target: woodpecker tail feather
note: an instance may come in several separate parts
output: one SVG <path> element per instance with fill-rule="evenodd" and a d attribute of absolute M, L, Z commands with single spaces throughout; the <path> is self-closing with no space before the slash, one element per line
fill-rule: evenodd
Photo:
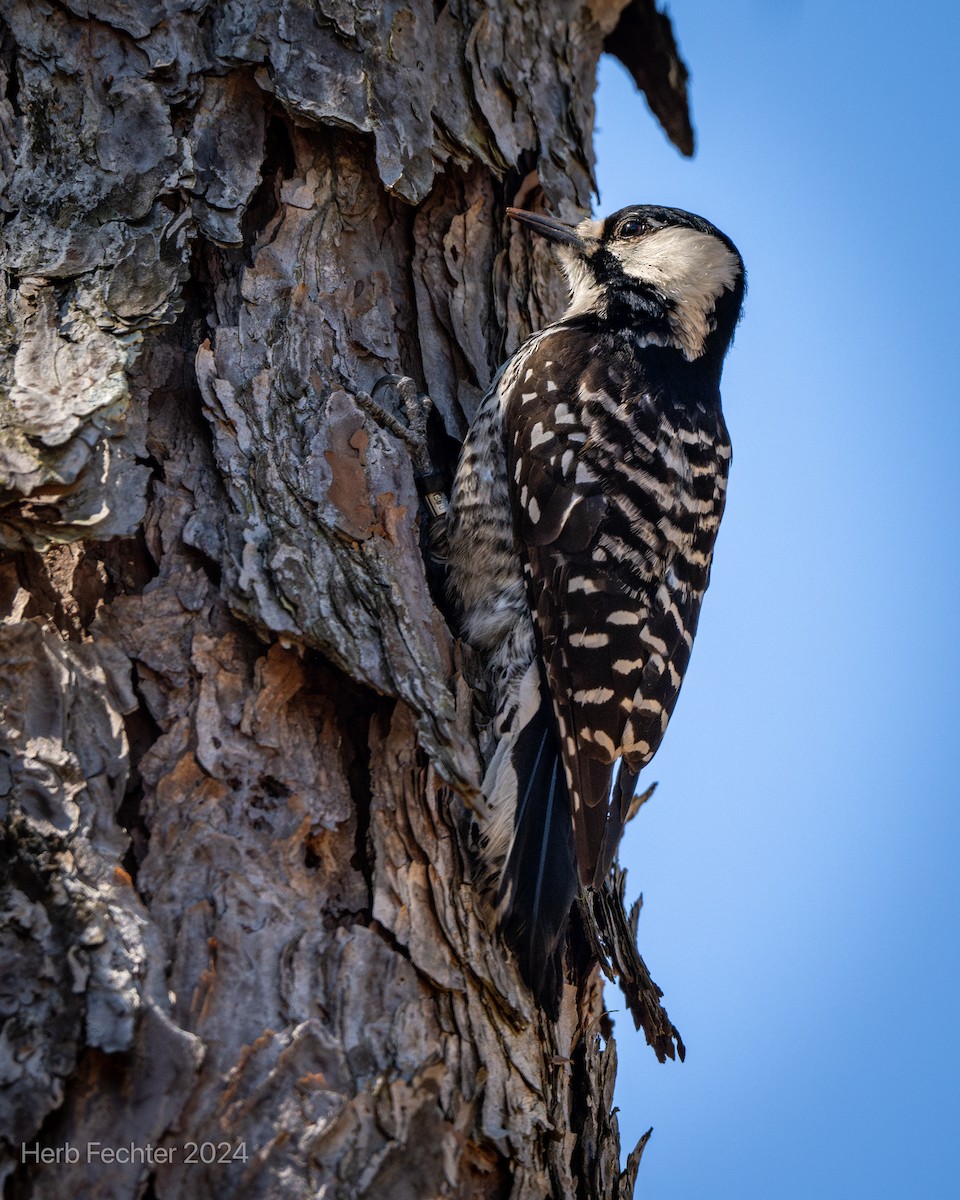
<path fill-rule="evenodd" d="M 502 827 L 488 838 L 488 845 L 503 861 L 498 890 L 499 923 L 504 938 L 517 957 L 520 972 L 543 1008 L 557 1018 L 561 985 L 563 942 L 568 917 L 578 887 L 568 789 L 560 755 L 553 709 L 535 664 L 531 666 L 520 687 L 520 702 L 514 718 L 517 727 L 515 736 L 503 738 L 490 768 L 491 798 Z M 501 802 L 509 796 L 513 804 Z"/>
<path fill-rule="evenodd" d="M 638 784 L 640 771 L 630 769 L 622 756 L 612 766 L 608 766 L 609 788 L 606 825 L 602 843 L 589 885 L 597 889 L 601 888 L 612 866 Z"/>

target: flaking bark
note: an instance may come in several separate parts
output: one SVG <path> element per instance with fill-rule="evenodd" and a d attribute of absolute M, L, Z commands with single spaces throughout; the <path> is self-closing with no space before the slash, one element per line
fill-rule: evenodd
<path fill-rule="evenodd" d="M 0 670 L 2 819 L 0 1043 L 0 1172 L 12 1197 L 433 1197 L 631 1196 L 642 1143 L 622 1173 L 612 1094 L 616 1061 L 597 970 L 567 988 L 556 1027 L 536 1012 L 492 931 L 474 875 L 469 808 L 482 766 L 472 694 L 477 672 L 431 597 L 418 542 L 417 496 L 407 449 L 356 402 L 386 371 L 413 374 L 438 405 L 431 441 L 446 470 L 497 363 L 562 304 L 563 288 L 548 254 L 501 227 L 504 207 L 543 197 L 550 210 L 572 219 L 590 207 L 594 71 L 605 39 L 615 37 L 624 1 L 369 6 L 328 0 L 67 0 L 0 3 L 0 160 L 6 305 L 0 330 Z M 169 1162 L 22 1163 L 21 1147 L 165 1147 Z M 673 1052 L 673 1029 L 642 979 L 647 1035 L 661 1056 Z M 188 1141 L 234 1148 L 228 1162 L 186 1164 Z M 605 947 L 636 932 L 609 919 Z M 667 86 L 655 59 L 649 88 Z"/>

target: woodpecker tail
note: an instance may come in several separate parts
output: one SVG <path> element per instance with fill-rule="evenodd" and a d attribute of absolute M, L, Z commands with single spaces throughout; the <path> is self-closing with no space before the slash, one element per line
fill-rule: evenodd
<path fill-rule="evenodd" d="M 486 840 L 491 856 L 502 860 L 498 893 L 499 923 L 503 936 L 517 957 L 520 972 L 542 1007 L 556 1020 L 561 990 L 563 942 L 569 913 L 578 889 L 569 796 L 560 754 L 554 714 L 537 666 L 532 664 L 520 686 L 519 705 L 514 715 L 517 735 L 503 737 L 489 769 L 487 794 L 497 816 Z"/>

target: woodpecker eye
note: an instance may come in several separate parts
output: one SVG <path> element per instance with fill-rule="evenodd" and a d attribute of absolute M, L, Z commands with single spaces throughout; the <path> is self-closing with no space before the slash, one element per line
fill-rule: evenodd
<path fill-rule="evenodd" d="M 633 237 L 643 233 L 646 227 L 644 223 L 637 219 L 632 219 L 624 222 L 620 227 L 618 231 L 618 236 L 623 237 Z"/>

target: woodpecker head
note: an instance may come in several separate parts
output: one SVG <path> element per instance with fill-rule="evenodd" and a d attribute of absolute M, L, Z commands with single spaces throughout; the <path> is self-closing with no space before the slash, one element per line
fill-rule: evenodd
<path fill-rule="evenodd" d="M 587 219 L 572 227 L 552 217 L 509 207 L 506 214 L 555 242 L 559 259 L 570 283 L 571 299 L 565 318 L 586 316 L 639 331 L 649 343 L 675 347 L 691 362 L 702 359 L 719 364 L 731 342 L 746 288 L 742 259 L 732 241 L 706 220 L 679 209 L 640 205 L 627 207 L 602 220 Z"/>

